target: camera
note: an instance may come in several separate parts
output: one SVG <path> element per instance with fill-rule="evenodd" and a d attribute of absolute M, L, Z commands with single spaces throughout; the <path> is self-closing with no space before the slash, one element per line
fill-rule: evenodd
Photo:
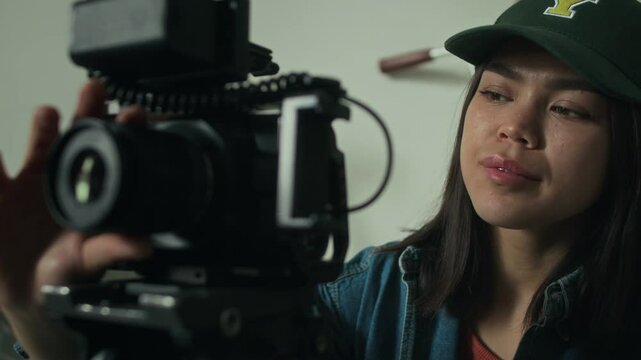
<path fill-rule="evenodd" d="M 249 0 L 84 0 L 73 4 L 73 36 L 70 49 L 71 59 L 104 84 L 110 98 L 122 105 L 138 104 L 150 112 L 170 114 L 170 120 L 146 125 L 118 125 L 111 119 L 82 119 L 61 137 L 52 153 L 46 180 L 47 200 L 51 213 L 62 226 L 91 234 L 113 232 L 150 237 L 155 254 L 145 262 L 116 264 L 119 269 L 135 271 L 137 276 L 132 280 L 68 286 L 47 286 L 43 290 L 49 312 L 87 336 L 87 359 L 151 358 L 156 359 L 326 359 L 328 342 L 324 321 L 314 305 L 314 284 L 335 279 L 342 267 L 348 243 L 347 203 L 344 158 L 337 146 L 331 125 L 334 119 L 349 119 L 349 108 L 343 103 L 346 93 L 337 80 L 292 73 L 254 82 L 247 81 L 248 76 L 274 75 L 278 70 L 268 49 L 248 41 Z"/>

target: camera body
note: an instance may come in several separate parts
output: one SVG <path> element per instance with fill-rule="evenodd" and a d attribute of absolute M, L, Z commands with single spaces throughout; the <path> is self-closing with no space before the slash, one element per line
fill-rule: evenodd
<path fill-rule="evenodd" d="M 343 155 L 337 147 L 331 124 L 334 119 L 349 119 L 349 109 L 340 102 L 345 94 L 338 81 L 301 74 L 290 74 L 255 83 L 238 83 L 248 77 L 275 73 L 279 67 L 271 61 L 270 51 L 248 41 L 249 0 L 84 0 L 74 4 L 71 58 L 103 82 L 110 97 L 122 105 L 137 104 L 152 112 L 170 113 L 172 120 L 146 125 L 121 125 L 109 119 L 82 119 L 57 142 L 50 160 L 46 185 L 49 210 L 62 226 L 91 234 L 110 231 L 151 238 L 155 254 L 145 262 L 117 264 L 120 269 L 136 271 L 143 279 L 124 282 L 43 288 L 50 312 L 87 335 L 91 358 L 128 358 L 137 346 L 129 341 L 132 335 L 151 346 L 163 344 L 156 358 L 228 358 L 267 359 L 267 354 L 315 359 L 327 357 L 327 341 L 319 313 L 314 308 L 314 284 L 334 279 L 341 270 L 348 243 L 346 187 Z M 265 343 L 267 351 L 250 354 L 242 344 Z M 329 245 L 334 249 L 328 258 L 323 256 Z"/>
<path fill-rule="evenodd" d="M 234 267 L 253 268 L 253 274 L 263 268 L 269 278 L 302 275 L 295 267 L 323 254 L 330 236 L 346 224 L 346 196 L 343 158 L 335 143 L 331 123 L 336 118 L 348 118 L 349 110 L 338 101 L 345 94 L 336 81 L 291 74 L 256 85 L 229 83 L 227 79 L 248 77 L 248 64 L 263 63 L 259 72 L 277 68 L 269 59 L 251 53 L 247 33 L 248 1 L 168 0 L 139 0 L 123 1 L 91 0 L 74 4 L 74 40 L 71 47 L 71 57 L 105 82 L 111 96 L 126 104 L 136 103 L 152 111 L 158 110 L 176 114 L 171 121 L 146 126 L 117 124 L 97 119 L 84 119 L 64 135 L 53 152 L 47 185 L 50 209 L 61 225 L 88 233 L 113 232 L 152 236 L 157 253 L 148 269 L 164 280 L 172 276 L 170 268 L 187 266 L 213 268 L 208 279 L 231 279 Z M 114 18 L 119 32 L 105 34 L 109 20 Z M 158 58 L 163 60 L 148 68 L 142 66 L 143 61 Z M 186 14 L 200 17 L 200 22 L 185 22 Z M 143 10 L 146 17 L 136 16 Z"/>

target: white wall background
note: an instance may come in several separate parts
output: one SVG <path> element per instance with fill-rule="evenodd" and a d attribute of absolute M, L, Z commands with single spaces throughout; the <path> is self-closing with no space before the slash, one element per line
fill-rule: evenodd
<path fill-rule="evenodd" d="M 416 227 L 435 212 L 445 175 L 463 93 L 469 74 L 467 65 L 451 56 L 390 77 L 378 72 L 377 61 L 382 57 L 421 48 L 441 46 L 447 37 L 468 27 L 491 23 L 513 0 L 394 0 L 253 0 L 252 5 L 251 41 L 271 48 L 283 71 L 307 71 L 313 74 L 339 78 L 350 95 L 371 104 L 385 119 L 394 140 L 396 166 L 389 186 L 379 201 L 372 206 L 350 216 L 351 254 L 370 244 L 375 245 L 403 237 L 403 229 Z M 27 140 L 31 114 L 38 104 L 50 104 L 59 108 L 67 125 L 74 106 L 77 91 L 86 78 L 84 72 L 70 63 L 66 55 L 71 0 L 0 0 L 0 152 L 9 171 L 15 174 L 21 165 Z M 352 121 L 335 125 L 340 146 L 346 154 L 350 203 L 359 203 L 375 191 L 384 172 L 385 152 L 383 137 L 374 122 L 354 108 Z"/>

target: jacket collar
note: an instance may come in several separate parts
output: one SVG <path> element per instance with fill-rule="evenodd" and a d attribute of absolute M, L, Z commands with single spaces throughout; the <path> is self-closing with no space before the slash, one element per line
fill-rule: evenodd
<path fill-rule="evenodd" d="M 422 258 L 422 254 L 423 250 L 414 246 L 409 246 L 403 250 L 398 260 L 398 264 L 401 272 L 404 275 L 418 275 L 420 268 Z"/>
<path fill-rule="evenodd" d="M 555 325 L 559 334 L 562 338 L 567 339 L 568 335 L 567 322 L 571 315 L 576 302 L 580 285 L 582 281 L 584 273 L 583 267 L 577 267 L 577 268 L 548 285 L 544 291 L 544 299 L 542 315 L 537 325 L 541 327 Z M 410 278 L 419 275 L 420 268 L 423 257 L 423 249 L 413 246 L 409 246 L 401 252 L 398 261 L 398 265 L 404 279 Z"/>

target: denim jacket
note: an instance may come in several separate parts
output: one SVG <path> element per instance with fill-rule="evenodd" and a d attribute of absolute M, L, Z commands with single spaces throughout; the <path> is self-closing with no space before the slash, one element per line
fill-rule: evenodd
<path fill-rule="evenodd" d="M 322 284 L 318 287 L 321 306 L 325 309 L 332 325 L 333 337 L 333 359 L 399 360 L 420 359 L 458 359 L 459 321 L 449 313 L 445 306 L 430 318 L 420 316 L 414 304 L 418 294 L 418 280 L 422 250 L 410 246 L 401 253 L 378 252 L 372 246 L 362 251 L 345 265 L 343 273 L 333 282 Z M 567 324 L 578 287 L 583 275 L 582 267 L 552 283 L 545 289 L 542 319 L 526 331 L 519 345 L 515 359 L 581 359 L 587 357 L 582 348 L 568 333 Z"/>

